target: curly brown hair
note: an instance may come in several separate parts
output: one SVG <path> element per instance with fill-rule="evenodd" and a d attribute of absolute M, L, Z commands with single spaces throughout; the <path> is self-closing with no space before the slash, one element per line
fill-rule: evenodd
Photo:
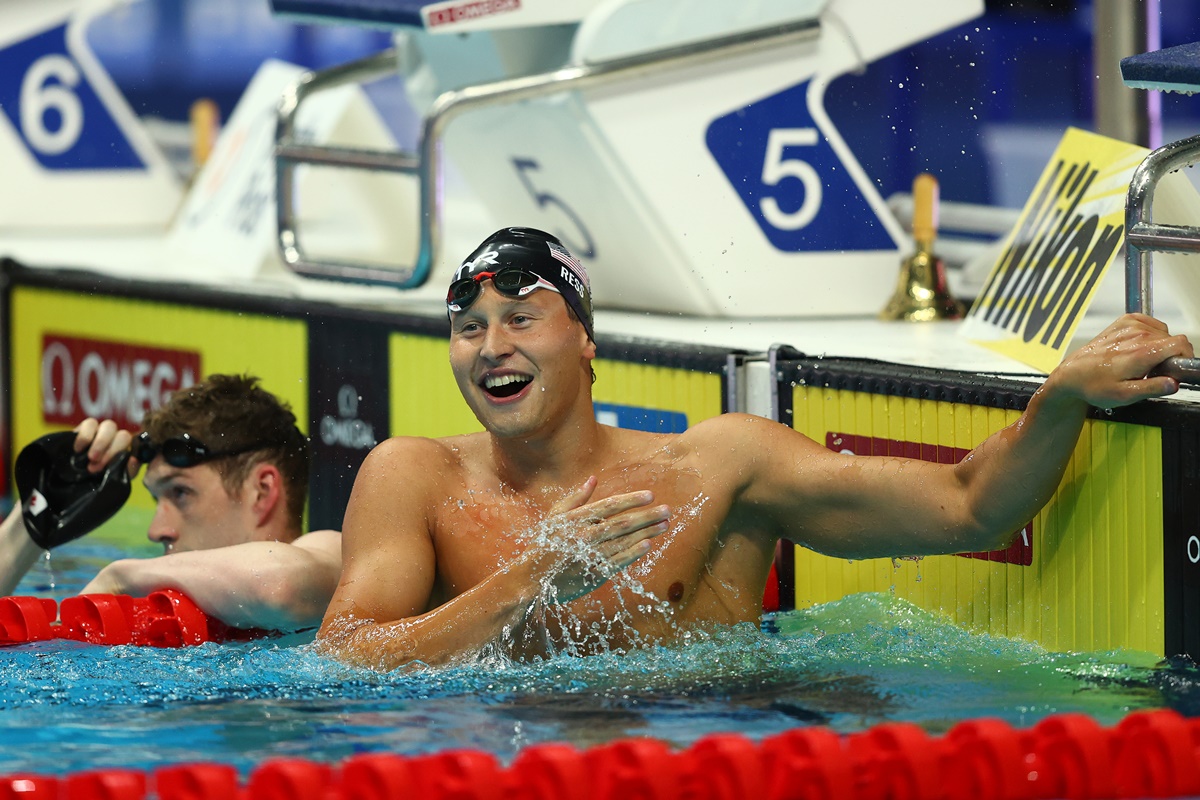
<path fill-rule="evenodd" d="M 309 442 L 297 429 L 295 417 L 288 404 L 260 387 L 260 379 L 254 376 L 213 374 L 200 383 L 175 391 L 165 405 L 149 412 L 143 420 L 143 428 L 154 442 L 161 442 L 186 433 L 216 451 L 233 451 L 264 444 L 261 448 L 208 462 L 217 472 L 227 493 L 233 497 L 255 465 L 266 462 L 274 465 L 282 474 L 289 525 L 301 532 L 309 477 Z"/>

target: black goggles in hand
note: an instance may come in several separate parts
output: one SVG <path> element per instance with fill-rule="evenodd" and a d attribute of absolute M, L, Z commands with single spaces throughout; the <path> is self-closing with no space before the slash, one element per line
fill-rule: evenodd
<path fill-rule="evenodd" d="M 166 462 L 173 467 L 182 468 L 191 467 L 212 460 L 239 455 L 250 452 L 280 445 L 275 442 L 259 442 L 245 447 L 224 451 L 214 451 L 195 438 L 185 433 L 178 437 L 173 437 L 158 444 L 152 442 L 148 432 L 143 431 L 134 442 L 133 455 L 141 465 L 149 464 L 160 453 Z"/>
<path fill-rule="evenodd" d="M 528 270 L 510 267 L 491 272 L 480 272 L 453 282 L 450 286 L 447 297 L 447 306 L 451 312 L 459 312 L 465 310 L 477 300 L 482 290 L 482 280 L 491 279 L 493 287 L 502 294 L 509 297 L 520 298 L 539 288 L 545 289 L 562 294 L 556 286 L 540 276 Z"/>

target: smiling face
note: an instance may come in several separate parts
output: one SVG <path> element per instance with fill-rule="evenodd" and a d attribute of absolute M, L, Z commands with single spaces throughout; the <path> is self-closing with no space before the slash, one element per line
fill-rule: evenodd
<path fill-rule="evenodd" d="M 252 510 L 239 491 L 236 497 L 227 492 L 219 474 L 210 463 L 184 468 L 172 467 L 159 455 L 148 466 L 143 482 L 156 501 L 156 509 L 147 535 L 150 540 L 163 545 L 165 553 L 205 550 L 251 541 L 254 537 L 254 520 Z"/>
<path fill-rule="evenodd" d="M 558 426 L 575 408 L 587 408 L 590 415 L 590 363 L 595 355 L 595 345 L 589 340 L 586 330 L 569 311 L 561 295 L 539 289 L 519 299 L 498 294 L 485 279 L 480 297 L 466 309 L 453 314 L 449 359 L 460 390 L 475 415 L 489 432 L 502 438 L 533 435 L 542 428 Z"/>

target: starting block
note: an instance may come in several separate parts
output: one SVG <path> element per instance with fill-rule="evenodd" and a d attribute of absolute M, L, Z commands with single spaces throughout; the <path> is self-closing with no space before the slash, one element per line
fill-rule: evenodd
<path fill-rule="evenodd" d="M 823 110 L 823 95 L 834 78 L 981 13 L 983 3 L 954 0 L 887 2 L 876 0 L 701 0 L 623 0 L 565 3 L 537 2 L 382 3 L 369 0 L 274 0 L 275 11 L 334 21 L 385 25 L 396 29 L 397 53 L 384 59 L 307 75 L 282 101 L 278 139 L 280 251 L 287 266 L 308 277 L 416 288 L 436 270 L 449 278 L 454 254 L 442 253 L 443 179 L 452 166 L 486 207 L 494 225 L 533 225 L 557 235 L 590 269 L 596 306 L 706 316 L 824 316 L 873 313 L 887 300 L 907 237 Z M 305 254 L 294 211 L 289 171 L 302 163 L 408 172 L 420 183 L 420 215 L 412 224 L 420 246 L 415 263 L 385 268 L 347 261 L 318 262 Z M 388 157 L 349 149 L 297 147 L 289 119 L 312 92 L 371 76 L 372 71 L 400 64 L 409 99 L 423 119 L 419 152 Z M 459 8 L 453 22 L 438 15 Z"/>

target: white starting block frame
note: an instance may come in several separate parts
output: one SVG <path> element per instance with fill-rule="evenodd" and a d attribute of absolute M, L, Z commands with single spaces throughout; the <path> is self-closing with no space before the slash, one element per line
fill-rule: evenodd
<path fill-rule="evenodd" d="M 803 3 L 766 0 L 733 5 L 721 0 L 609 0 L 588 13 L 572 32 L 567 63 L 554 69 L 484 80 L 428 95 L 417 153 L 306 146 L 294 136 L 294 115 L 309 95 L 327 88 L 419 67 L 427 83 L 437 86 L 441 66 L 461 73 L 463 45 L 421 30 L 404 34 L 409 46 L 303 77 L 281 101 L 276 141 L 278 244 L 283 263 L 300 276 L 411 289 L 422 285 L 442 263 L 445 160 L 451 160 L 501 225 L 530 224 L 557 234 L 590 268 L 597 307 L 725 317 L 874 315 L 893 287 L 899 252 L 909 246 L 908 238 L 823 111 L 823 92 L 834 78 L 982 12 L 979 0 L 809 0 Z M 310 258 L 302 245 L 293 175 L 301 164 L 397 172 L 417 177 L 420 206 L 415 263 L 399 266 Z"/>
<path fill-rule="evenodd" d="M 1126 308 L 1127 312 L 1153 315 L 1153 252 L 1200 254 L 1200 226 L 1157 223 L 1153 221 L 1154 192 L 1160 180 L 1171 173 L 1200 162 L 1200 134 L 1164 145 L 1149 154 L 1133 173 L 1128 190 L 1125 215 L 1126 265 Z M 1200 91 L 1200 68 L 1195 65 L 1195 57 L 1200 51 L 1200 42 L 1122 59 L 1121 67 L 1126 84 L 1132 88 L 1159 89 L 1189 93 Z M 1184 383 L 1200 384 L 1200 359 L 1176 358 L 1167 359 L 1154 370 L 1155 374 L 1169 375 Z"/>

